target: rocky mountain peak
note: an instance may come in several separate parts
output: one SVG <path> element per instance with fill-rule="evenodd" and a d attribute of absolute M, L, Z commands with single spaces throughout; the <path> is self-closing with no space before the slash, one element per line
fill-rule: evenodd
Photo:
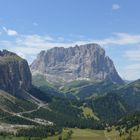
<path fill-rule="evenodd" d="M 62 47 L 55 47 L 49 50 L 45 51 L 41 51 L 37 58 L 31 65 L 31 69 L 34 75 L 38 73 L 44 75 L 48 81 L 53 82 L 68 82 L 76 80 L 85 80 L 102 81 L 108 79 L 116 83 L 122 83 L 122 79 L 119 76 L 114 66 L 113 62 L 109 57 L 105 55 L 105 50 L 97 44 L 87 44 L 83 45 L 77 45 L 73 47 L 66 48 Z"/>
<path fill-rule="evenodd" d="M 27 61 L 23 59 L 14 53 L 10 52 L 6 50 L 2 50 L 4 51 L 0 51 L 0 89 L 4 90 L 12 94 L 12 95 L 16 95 L 20 94 L 20 92 L 24 90 L 26 91 L 30 90 L 31 86 L 31 74 Z"/>

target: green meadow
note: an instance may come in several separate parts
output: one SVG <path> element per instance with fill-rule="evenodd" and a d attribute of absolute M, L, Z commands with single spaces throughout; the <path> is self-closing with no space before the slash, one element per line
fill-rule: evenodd
<path fill-rule="evenodd" d="M 136 140 L 140 140 L 140 130 L 138 131 L 134 131 L 134 128 L 130 129 L 129 132 L 132 131 L 131 139 L 127 138 L 129 137 L 129 133 L 127 133 L 123 135 L 120 137 L 118 130 L 117 132 L 113 127 L 112 131 L 108 132 L 105 130 L 99 130 L 83 129 L 77 129 L 79 128 L 69 129 L 65 128 L 62 133 L 63 134 L 51 136 L 47 138 L 45 138 L 42 140 L 59 140 L 59 136 L 63 137 L 62 138 L 62 140 Z M 30 138 L 18 137 L 6 136 L 8 137 L 0 137 L 0 140 L 30 140 L 28 139 Z M 70 138 L 68 139 L 67 138 L 67 134 L 71 129 L 73 132 Z M 33 138 L 29 139 L 32 140 L 41 140 L 41 139 Z"/>

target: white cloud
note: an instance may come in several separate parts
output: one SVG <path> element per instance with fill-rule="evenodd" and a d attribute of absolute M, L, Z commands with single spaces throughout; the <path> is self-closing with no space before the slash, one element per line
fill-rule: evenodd
<path fill-rule="evenodd" d="M 60 37 L 55 37 L 57 38 L 48 35 L 44 35 L 32 34 L 27 35 L 23 34 L 18 34 L 11 39 L 13 40 L 0 40 L 0 46 L 3 46 L 3 48 L 13 51 L 22 57 L 25 58 L 31 63 L 38 53 L 42 50 L 46 50 L 56 46 L 60 46 L 67 47 L 73 46 L 77 44 L 79 45 L 83 44 L 92 43 L 98 43 L 102 46 L 104 47 L 109 46 L 117 46 L 134 45 L 138 46 L 140 43 L 140 35 L 138 34 L 118 33 L 113 33 L 111 36 L 103 39 L 98 40 L 96 39 L 91 39 L 83 40 L 83 39 L 75 41 L 68 41 L 64 39 L 66 38 Z M 140 64 L 133 64 L 135 65 L 130 65 L 119 68 L 120 70 L 121 75 L 129 80 L 137 79 L 140 75 Z M 140 60 L 140 46 L 139 49 L 135 50 L 127 50 L 124 55 L 127 59 L 128 57 L 128 61 L 131 60 L 135 61 L 136 60 Z M 8 29 L 4 28 L 5 31 L 8 31 Z"/>
<path fill-rule="evenodd" d="M 140 43 L 140 35 L 134 35 L 126 33 L 113 33 L 113 36 L 103 39 L 99 40 L 93 40 L 98 43 L 99 43 L 99 44 L 104 46 L 117 45 L 127 45 L 136 44 Z"/>
<path fill-rule="evenodd" d="M 30 47 L 46 47 L 46 46 L 48 42 L 52 42 L 54 39 L 52 37 L 48 36 L 41 36 L 34 34 L 32 35 L 20 35 L 20 36 L 16 38 L 16 42 L 18 45 Z"/>
<path fill-rule="evenodd" d="M 46 50 L 56 46 L 60 46 L 67 47 L 73 46 L 77 44 L 79 45 L 83 44 L 92 43 L 97 43 L 104 47 L 109 46 L 126 46 L 128 45 L 137 46 L 137 50 L 132 49 L 130 50 L 127 49 L 124 55 L 129 62 L 129 60 L 136 61 L 140 61 L 140 36 L 139 34 L 118 33 L 113 33 L 111 36 L 103 39 L 98 40 L 96 39 L 89 39 L 85 40 L 81 39 L 74 41 L 66 40 L 65 38 L 61 37 L 54 37 L 47 35 L 30 34 L 28 35 L 22 34 L 18 34 L 11 39 L 13 40 L 0 40 L 0 46 L 3 46 L 3 48 L 13 51 L 22 57 L 28 60 L 29 63 L 31 63 L 38 53 L 42 50 Z M 134 64 L 132 65 L 124 66 L 120 66 L 123 67 L 118 69 L 122 69 L 120 71 L 121 75 L 126 79 L 131 80 L 138 79 L 140 74 L 140 64 Z M 3 28 L 7 34 L 8 36 L 8 30 L 7 28 Z"/>
<path fill-rule="evenodd" d="M 122 77 L 126 77 L 128 81 L 129 80 L 135 80 L 140 78 L 140 64 L 138 63 L 134 63 L 136 64 L 131 64 L 123 67 L 122 71 L 121 72 Z"/>
<path fill-rule="evenodd" d="M 134 49 L 126 50 L 124 54 L 124 57 L 126 57 L 128 61 L 131 60 L 132 60 L 131 65 L 125 66 L 119 66 L 119 73 L 121 73 L 122 77 L 124 77 L 129 80 L 133 80 L 139 78 L 140 76 L 140 64 L 138 64 L 134 61 L 140 61 L 140 34 L 119 33 L 114 33 L 110 36 L 106 38 L 100 39 L 87 39 L 79 37 L 78 38 L 76 41 L 66 40 L 65 38 L 61 37 L 53 37 L 48 35 L 28 34 L 20 34 L 16 32 L 17 31 L 10 29 L 5 28 L 7 27 L 3 27 L 3 31 L 9 36 L 13 36 L 11 40 L 0 40 L 0 46 L 3 46 L 4 49 L 7 49 L 16 53 L 23 58 L 27 59 L 29 63 L 31 63 L 38 53 L 42 50 L 46 50 L 56 46 L 71 47 L 69 46 L 80 45 L 90 43 L 97 43 L 104 47 L 109 46 L 120 46 L 120 47 L 128 45 L 135 45 L 137 49 Z"/>
<path fill-rule="evenodd" d="M 30 55 L 39 53 L 42 50 L 46 50 L 55 46 L 61 46 L 66 47 L 73 46 L 77 44 L 79 45 L 83 44 L 92 43 L 98 43 L 102 46 L 121 45 L 139 44 L 140 42 L 140 35 L 133 35 L 126 33 L 114 33 L 112 36 L 104 39 L 98 40 L 93 39 L 85 40 L 78 40 L 73 42 L 68 41 L 70 42 L 65 41 L 65 38 L 59 37 L 55 38 L 47 35 L 43 35 L 43 36 L 35 34 L 27 35 L 18 34 L 18 36 L 15 36 L 15 40 L 13 41 L 9 41 L 1 40 L 0 43 L 1 45 L 6 47 L 8 49 L 15 51 L 17 50 L 17 52 L 22 51 L 20 52 L 24 54 L 24 56 L 31 54 Z M 126 52 L 125 56 L 134 57 L 134 54 L 139 60 L 139 53 L 134 51 L 130 51 L 132 52 Z M 5 28 L 3 29 L 7 31 L 7 29 Z"/>
<path fill-rule="evenodd" d="M 18 35 L 17 31 L 10 29 L 5 28 L 7 27 L 3 27 L 3 29 L 6 33 L 7 35 L 12 36 L 17 36 Z"/>
<path fill-rule="evenodd" d="M 140 64 L 138 63 L 134 64 L 128 65 L 125 67 L 125 69 L 130 70 L 134 70 L 139 69 L 140 71 Z"/>
<path fill-rule="evenodd" d="M 124 55 L 124 56 L 130 60 L 135 61 L 140 61 L 140 48 L 137 49 L 137 48 L 134 50 L 127 50 Z"/>
<path fill-rule="evenodd" d="M 66 40 L 62 37 L 58 37 L 57 40 L 61 42 L 65 41 Z"/>
<path fill-rule="evenodd" d="M 120 9 L 120 5 L 118 4 L 113 4 L 112 6 L 112 10 L 116 10 Z"/>

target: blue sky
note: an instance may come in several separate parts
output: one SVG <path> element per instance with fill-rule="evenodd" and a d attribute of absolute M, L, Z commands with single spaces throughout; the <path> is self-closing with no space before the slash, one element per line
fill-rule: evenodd
<path fill-rule="evenodd" d="M 7 49 L 13 51 L 17 53 L 21 56 L 27 59 L 30 64 L 38 53 L 42 50 L 46 50 L 55 46 L 62 46 L 66 47 L 75 45 L 76 44 L 94 43 L 98 43 L 106 50 L 106 54 L 113 60 L 118 72 L 124 79 L 133 80 L 140 78 L 140 11 L 140 0 L 0 0 L 0 49 Z"/>

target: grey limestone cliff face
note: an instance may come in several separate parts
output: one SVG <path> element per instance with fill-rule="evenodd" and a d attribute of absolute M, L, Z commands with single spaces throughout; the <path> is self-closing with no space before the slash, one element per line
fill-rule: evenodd
<path fill-rule="evenodd" d="M 0 89 L 4 90 L 8 92 L 13 95 L 17 95 L 20 94 L 21 91 L 26 91 L 30 90 L 31 86 L 31 74 L 27 61 L 21 58 L 14 53 L 10 52 L 6 50 L 2 50 L 4 51 L 0 51 Z"/>
<path fill-rule="evenodd" d="M 85 45 L 79 45 L 81 46 L 75 45 L 77 46 L 67 48 L 61 47 L 56 47 L 46 51 L 41 51 L 31 65 L 31 70 L 33 74 L 37 74 L 38 73 L 44 75 L 48 81 L 53 82 L 69 82 L 75 80 L 90 80 L 97 81 L 110 80 L 115 83 L 121 83 L 123 82 L 116 70 L 112 61 L 109 57 L 105 55 L 105 50 L 102 48 L 97 44 L 87 44 Z"/>

